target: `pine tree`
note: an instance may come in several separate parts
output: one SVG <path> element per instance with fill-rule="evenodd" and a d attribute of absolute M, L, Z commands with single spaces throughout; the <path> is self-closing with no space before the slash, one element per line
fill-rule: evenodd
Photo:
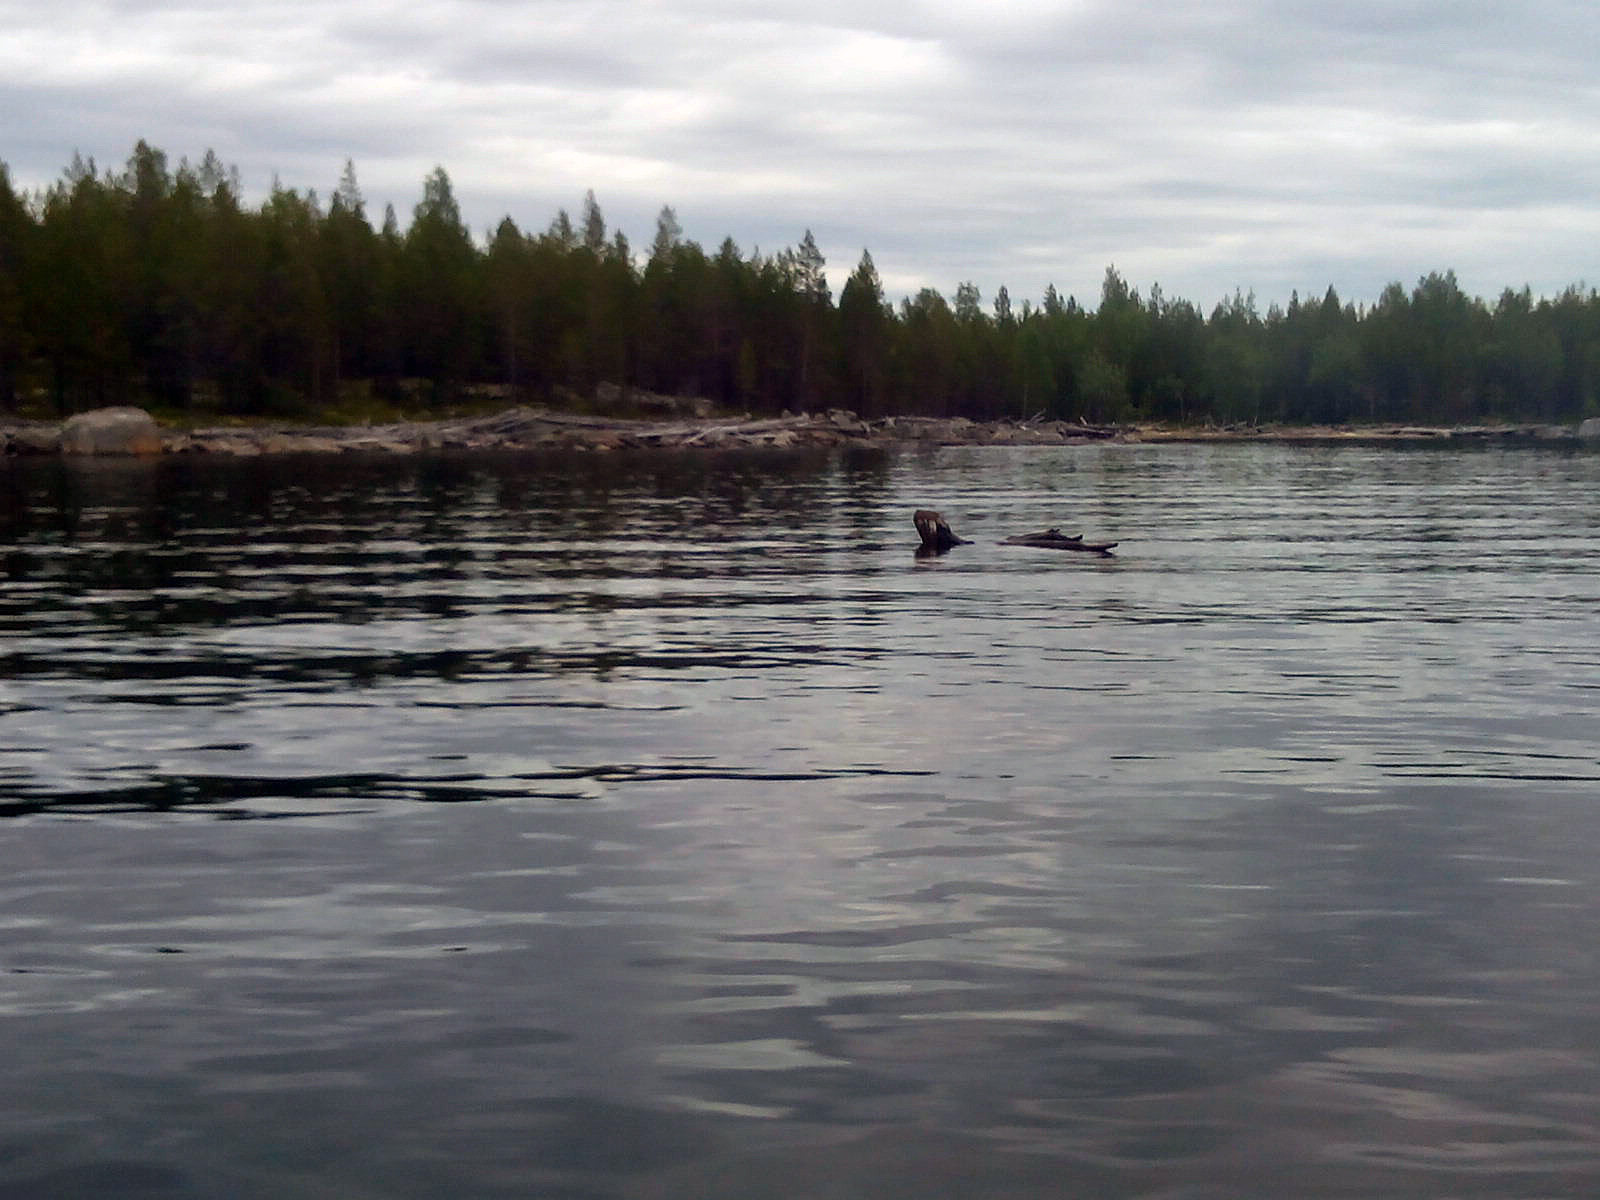
<path fill-rule="evenodd" d="M 585 193 L 582 216 L 582 246 L 596 257 L 602 256 L 606 250 L 607 232 L 606 224 L 592 188 Z"/>
<path fill-rule="evenodd" d="M 841 290 L 839 312 L 842 376 L 848 400 L 859 413 L 874 414 L 883 406 L 887 360 L 887 340 L 889 315 L 885 309 L 882 283 L 870 253 L 864 249 L 860 261 Z"/>
<path fill-rule="evenodd" d="M 26 271 L 34 229 L 32 220 L 21 199 L 13 190 L 6 164 L 0 162 L 0 411 L 10 411 L 17 407 L 19 376 L 30 356 L 31 344 L 23 319 L 23 298 L 27 284 Z"/>
<path fill-rule="evenodd" d="M 469 375 L 477 356 L 478 316 L 476 298 L 478 255 L 465 226 L 445 168 L 437 167 L 425 178 L 423 194 L 404 239 L 402 286 L 408 320 L 410 362 L 415 374 L 430 381 L 435 404 L 445 401 Z"/>
<path fill-rule="evenodd" d="M 672 207 L 664 205 L 658 214 L 656 233 L 651 247 L 648 268 L 670 269 L 670 261 L 682 238 L 682 228 Z"/>

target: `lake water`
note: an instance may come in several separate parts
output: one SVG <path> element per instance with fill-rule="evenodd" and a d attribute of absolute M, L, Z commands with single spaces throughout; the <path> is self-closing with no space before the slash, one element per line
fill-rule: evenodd
<path fill-rule="evenodd" d="M 0 1198 L 901 1198 L 1576 1197 L 1600 1193 L 1600 455 L 1547 447 L 1216 445 L 785 454 L 0 463 Z M 1115 558 L 999 546 L 1001 537 L 1050 525 L 1121 542 Z M 973 545 L 919 560 L 911 513 L 936 506 Z"/>

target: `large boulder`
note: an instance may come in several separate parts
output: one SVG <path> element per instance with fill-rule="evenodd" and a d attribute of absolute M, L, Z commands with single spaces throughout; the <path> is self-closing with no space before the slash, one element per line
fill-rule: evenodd
<path fill-rule="evenodd" d="M 0 437 L 4 452 L 9 455 L 55 454 L 60 451 L 60 428 L 52 423 L 28 422 L 4 430 Z"/>
<path fill-rule="evenodd" d="M 1577 430 L 1577 437 L 1586 440 L 1595 440 L 1600 439 L 1600 418 L 1589 418 L 1580 423 Z"/>
<path fill-rule="evenodd" d="M 161 437 L 154 418 L 145 410 L 130 406 L 117 406 L 93 410 L 75 415 L 64 423 L 61 434 L 60 449 L 63 454 L 91 455 L 148 455 L 162 453 Z"/>

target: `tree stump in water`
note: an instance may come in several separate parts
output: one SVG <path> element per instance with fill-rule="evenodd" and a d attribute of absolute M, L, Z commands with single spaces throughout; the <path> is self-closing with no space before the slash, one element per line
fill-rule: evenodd
<path fill-rule="evenodd" d="M 922 542 L 921 553 L 942 554 L 956 545 L 967 544 L 966 540 L 956 536 L 940 513 L 932 510 L 917 510 L 914 514 L 914 523 Z"/>

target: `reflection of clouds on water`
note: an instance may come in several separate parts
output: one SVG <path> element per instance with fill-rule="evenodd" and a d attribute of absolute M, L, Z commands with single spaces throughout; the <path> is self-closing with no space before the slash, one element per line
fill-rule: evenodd
<path fill-rule="evenodd" d="M 300 1153 L 351 1194 L 475 1192 L 744 1196 L 773 1179 L 873 1194 L 1313 1195 L 1535 1193 L 1595 1179 L 1596 902 L 1588 632 L 1600 586 L 1592 536 L 1558 514 L 1593 491 L 1593 456 L 1325 448 L 1116 446 L 1057 452 L 972 449 L 871 456 L 675 456 L 579 463 L 506 457 L 306 464 L 148 464 L 137 496 L 20 463 L 0 523 L 28 557 L 23 585 L 1 592 L 7 743 L 0 751 L 7 917 L 0 924 L 0 1021 L 20 1110 L 58 1137 L 18 1157 L 40 1179 L 89 1155 L 72 1122 L 99 1112 L 101 1146 L 149 1146 L 149 1091 L 166 1089 L 162 1119 L 204 1134 L 174 1155 L 211 1179 L 256 1178 L 265 1167 L 227 1147 L 267 1139 Z M 1089 564 L 996 543 L 1008 533 L 1052 523 L 1122 540 L 1121 558 Z M 933 497 L 971 541 L 928 570 L 913 562 L 910 511 Z"/>

